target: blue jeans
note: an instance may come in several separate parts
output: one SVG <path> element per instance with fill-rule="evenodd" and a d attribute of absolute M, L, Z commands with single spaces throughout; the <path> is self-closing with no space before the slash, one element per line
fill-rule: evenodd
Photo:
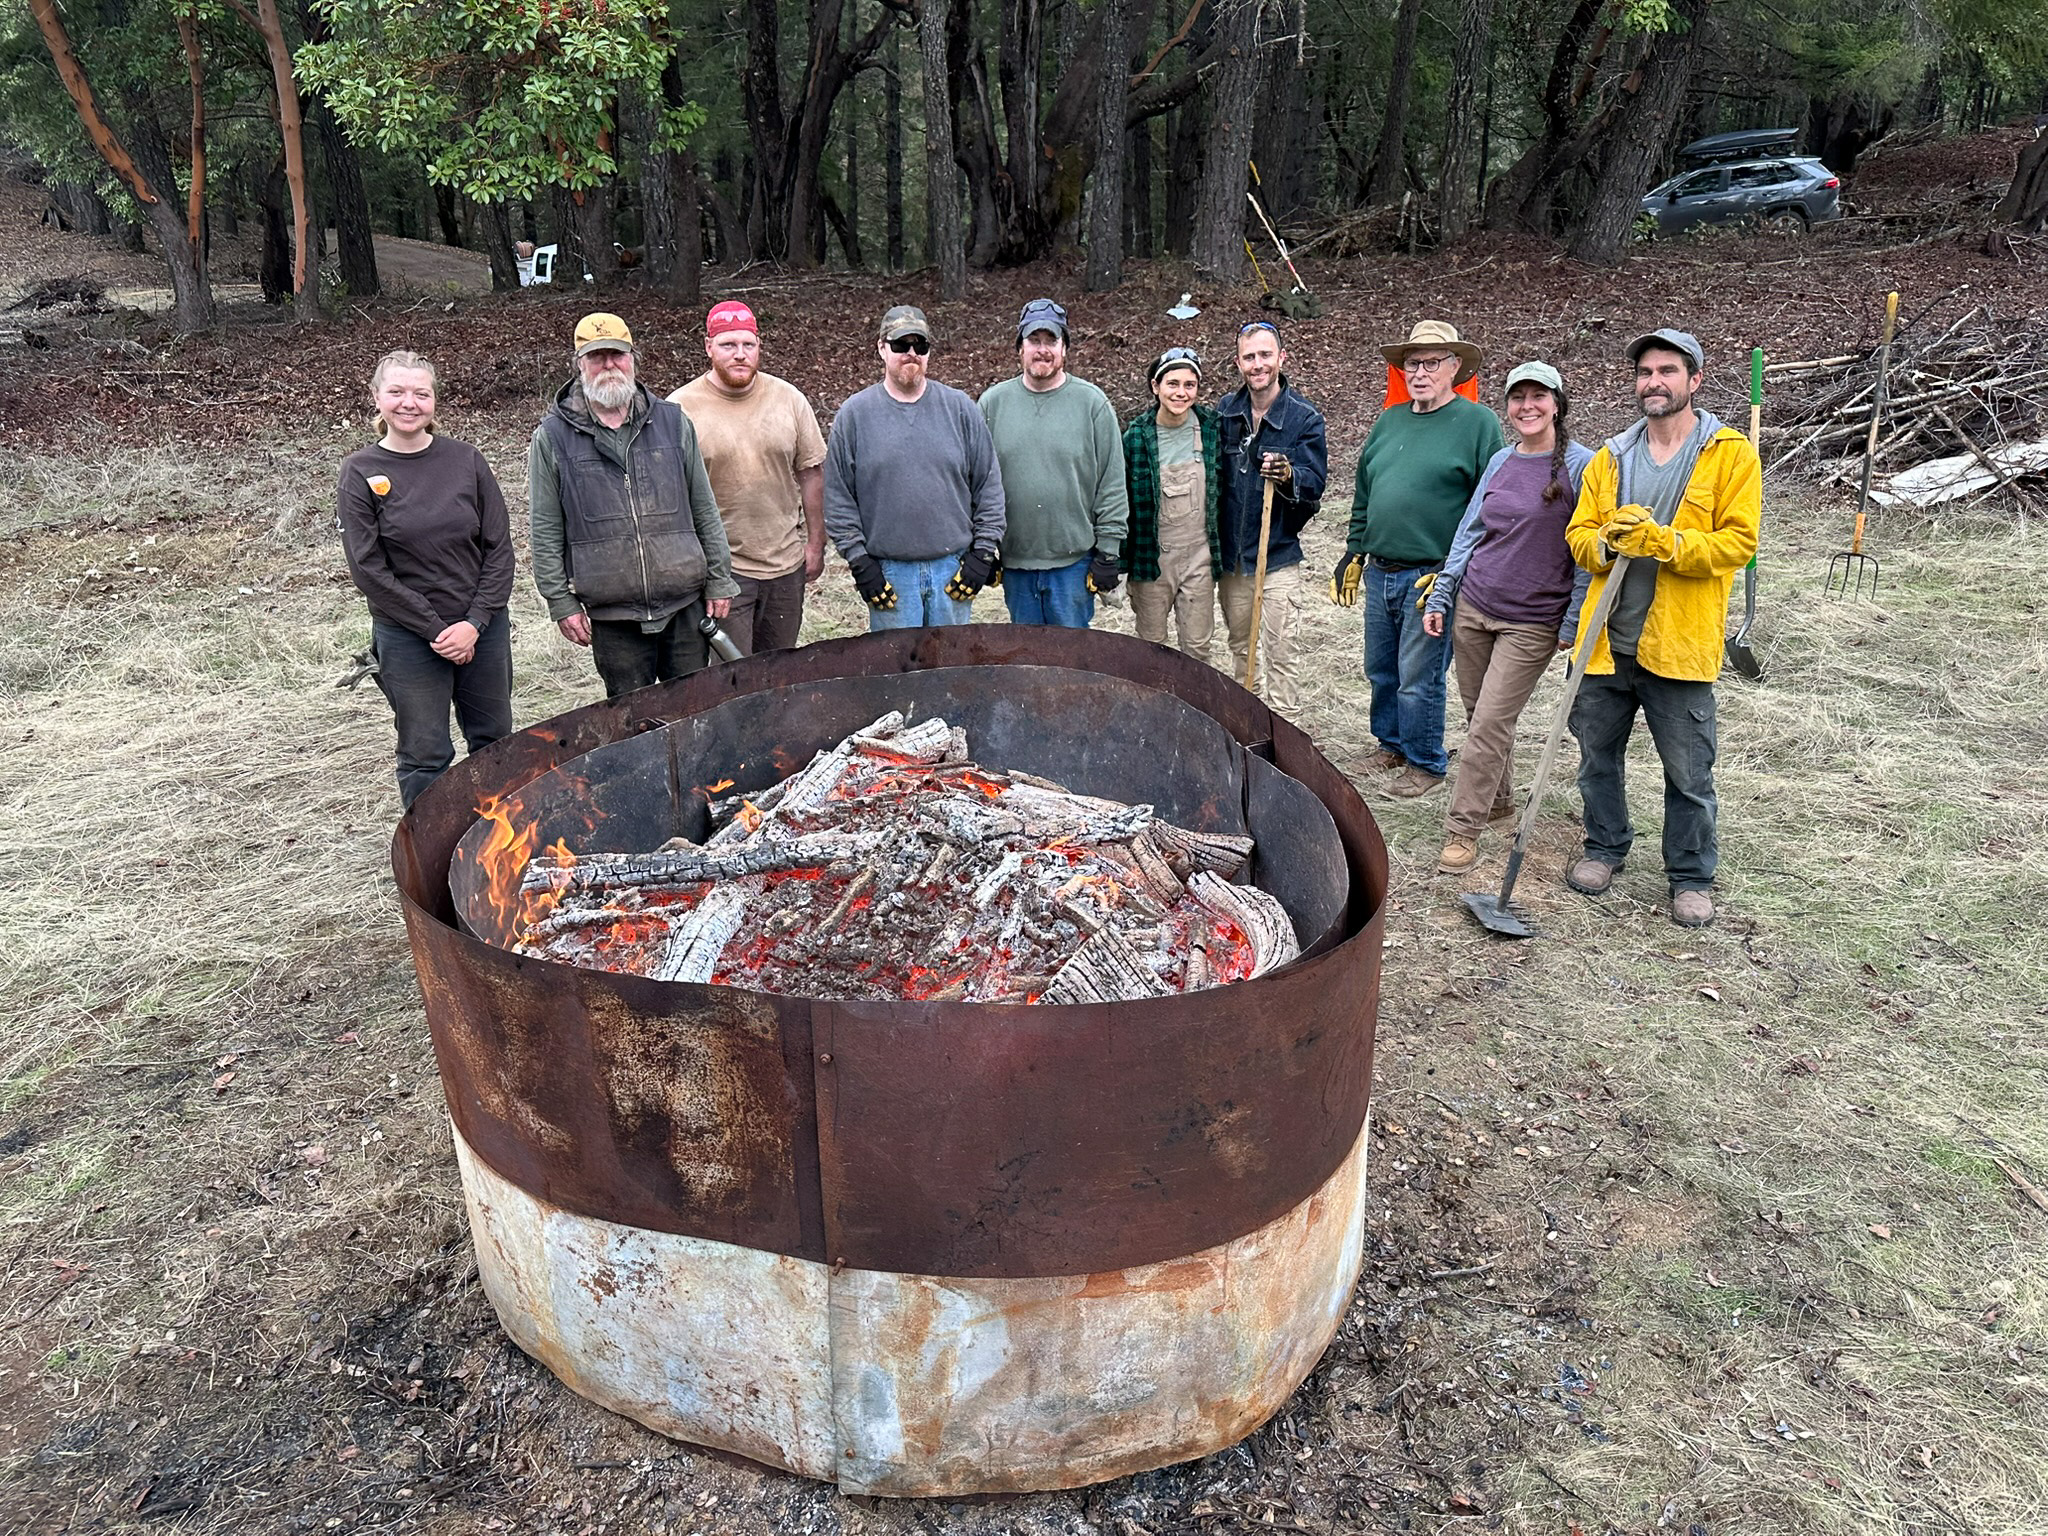
<path fill-rule="evenodd" d="M 1716 703 L 1712 683 L 1666 679 L 1644 670 L 1631 655 L 1615 654 L 1612 675 L 1586 675 L 1573 707 L 1570 726 L 1582 749 L 1578 781 L 1584 806 L 1585 856 L 1620 867 L 1636 836 L 1628 811 L 1625 786 L 1626 749 L 1639 709 L 1648 725 L 1664 771 L 1662 855 L 1672 893 L 1711 886 L 1718 866 L 1717 800 L 1712 773 L 1717 754 Z"/>
<path fill-rule="evenodd" d="M 1096 608 L 1094 595 L 1088 591 L 1086 579 L 1092 557 L 1085 556 L 1068 566 L 1045 570 L 1018 570 L 1005 567 L 1002 590 L 1011 622 L 1017 624 L 1088 628 Z"/>
<path fill-rule="evenodd" d="M 468 664 L 457 665 L 436 655 L 428 641 L 401 626 L 378 618 L 372 621 L 372 644 L 380 669 L 376 680 L 393 709 L 397 733 L 397 780 L 403 806 L 407 808 L 455 760 L 449 724 L 451 707 L 471 753 L 512 732 L 510 625 L 504 610 L 492 615 Z"/>
<path fill-rule="evenodd" d="M 971 621 L 971 604 L 954 600 L 944 590 L 946 584 L 958 571 L 961 557 L 956 554 L 925 561 L 879 560 L 884 574 L 896 591 L 898 600 L 895 610 L 870 610 L 870 631 L 947 624 L 963 624 Z"/>
<path fill-rule="evenodd" d="M 1431 637 L 1424 631 L 1422 614 L 1417 609 L 1417 583 L 1438 566 L 1391 572 L 1368 560 L 1364 576 L 1364 669 L 1371 688 L 1370 727 L 1382 748 L 1397 752 L 1418 770 L 1441 777 L 1449 770 L 1443 741 L 1446 704 L 1446 675 L 1451 653 L 1449 636 Z"/>

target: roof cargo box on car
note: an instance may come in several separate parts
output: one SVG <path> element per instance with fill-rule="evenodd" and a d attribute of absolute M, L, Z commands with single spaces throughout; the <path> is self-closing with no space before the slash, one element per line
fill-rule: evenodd
<path fill-rule="evenodd" d="M 1772 154 L 1791 154 L 1795 149 L 1801 132 L 1797 128 L 1747 130 L 1711 135 L 1691 142 L 1681 148 L 1679 154 L 1681 161 L 1694 164 L 1712 163 Z"/>

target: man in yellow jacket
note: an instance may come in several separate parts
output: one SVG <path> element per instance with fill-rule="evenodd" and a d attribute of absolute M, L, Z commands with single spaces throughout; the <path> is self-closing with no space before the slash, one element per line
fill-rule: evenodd
<path fill-rule="evenodd" d="M 1618 554 L 1633 557 L 1604 631 L 1593 648 L 1570 722 L 1582 750 L 1579 782 L 1584 808 L 1585 852 L 1566 875 L 1567 885 L 1591 896 L 1606 892 L 1635 838 L 1626 803 L 1624 761 L 1638 709 L 1649 726 L 1665 776 L 1662 850 L 1675 924 L 1702 927 L 1715 915 L 1710 890 L 1718 862 L 1713 767 L 1718 746 L 1713 682 L 1720 671 L 1729 587 L 1757 549 L 1761 504 L 1761 463 L 1746 437 L 1694 403 L 1705 361 L 1699 341 L 1687 332 L 1661 329 L 1638 338 L 1628 347 L 1641 419 L 1604 445 L 1588 467 L 1566 538 L 1576 562 L 1594 575 L 1580 621 L 1588 622 Z"/>

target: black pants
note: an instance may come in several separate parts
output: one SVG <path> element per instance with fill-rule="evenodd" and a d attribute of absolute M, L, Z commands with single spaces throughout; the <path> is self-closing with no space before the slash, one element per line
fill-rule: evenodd
<path fill-rule="evenodd" d="M 1716 703 L 1711 682 L 1669 680 L 1644 670 L 1632 655 L 1615 654 L 1613 675 L 1587 674 L 1573 706 L 1570 724 L 1582 750 L 1578 782 L 1584 806 L 1585 856 L 1619 867 L 1636 835 L 1628 813 L 1625 786 L 1625 754 L 1639 708 L 1648 726 L 1664 771 L 1662 855 L 1672 892 L 1710 887 L 1718 865 L 1717 802 L 1712 773 L 1717 753 Z"/>
<path fill-rule="evenodd" d="M 664 627 L 647 633 L 636 620 L 591 620 L 591 641 L 594 663 L 610 698 L 662 681 L 683 677 L 703 668 L 709 660 L 708 642 L 697 627 L 706 613 L 701 597 L 675 613 Z"/>
<path fill-rule="evenodd" d="M 723 627 L 745 655 L 771 650 L 793 648 L 798 645 L 805 595 L 804 569 L 800 567 L 786 576 L 760 581 L 741 575 L 735 577 L 742 590 L 734 599 Z"/>
<path fill-rule="evenodd" d="M 470 753 L 512 732 L 510 626 L 506 613 L 495 614 L 480 635 L 472 661 L 458 666 L 435 654 L 428 641 L 404 627 L 374 619 L 371 639 L 379 666 L 378 681 L 394 711 L 397 736 L 397 781 L 403 806 L 408 807 L 455 760 L 449 723 L 451 706 Z"/>

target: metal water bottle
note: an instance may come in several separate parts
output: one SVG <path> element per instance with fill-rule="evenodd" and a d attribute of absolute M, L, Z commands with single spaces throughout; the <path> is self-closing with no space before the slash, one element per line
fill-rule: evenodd
<path fill-rule="evenodd" d="M 742 659 L 743 652 L 714 618 L 707 615 L 699 621 L 698 629 L 705 638 L 710 649 L 722 660 L 730 662 Z"/>

